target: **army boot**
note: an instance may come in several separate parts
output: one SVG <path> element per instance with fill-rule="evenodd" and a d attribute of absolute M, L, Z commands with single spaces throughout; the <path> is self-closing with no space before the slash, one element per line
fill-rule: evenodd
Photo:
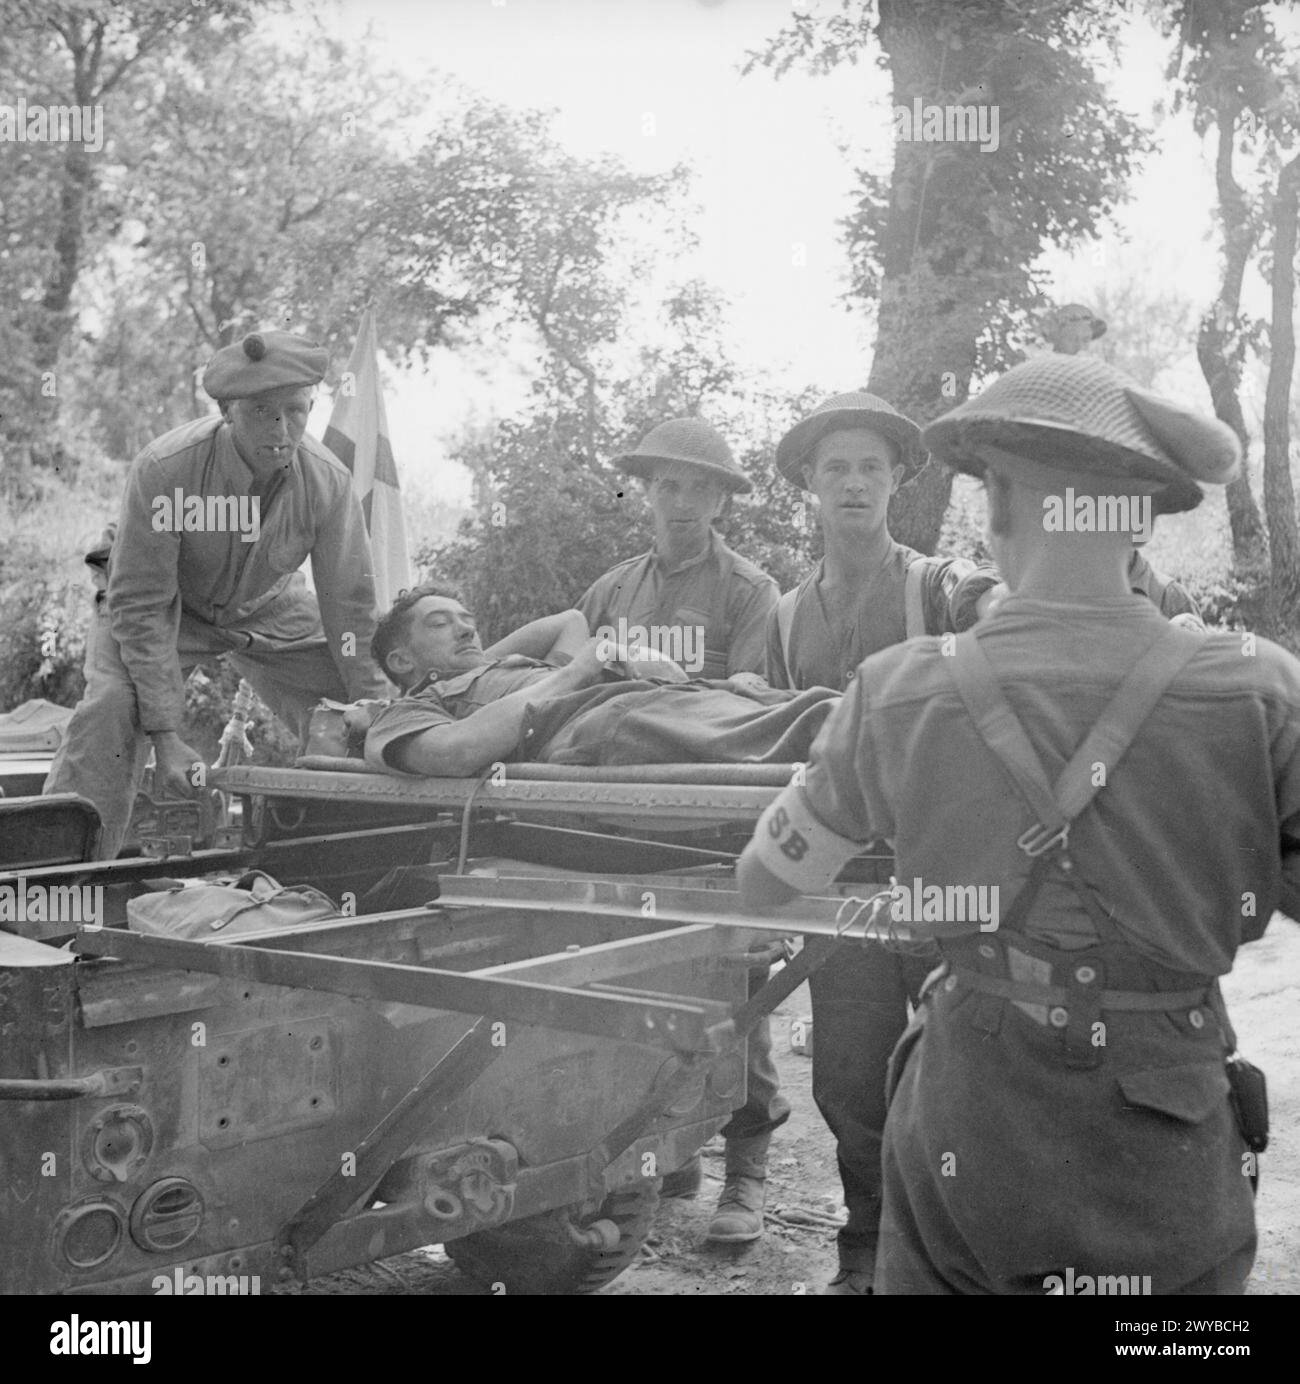
<path fill-rule="evenodd" d="M 724 1243 L 743 1243 L 758 1239 L 762 1235 L 767 1151 L 770 1140 L 770 1132 L 761 1135 L 727 1139 L 725 1146 L 725 1181 L 716 1210 L 706 1233 L 706 1240 Z"/>

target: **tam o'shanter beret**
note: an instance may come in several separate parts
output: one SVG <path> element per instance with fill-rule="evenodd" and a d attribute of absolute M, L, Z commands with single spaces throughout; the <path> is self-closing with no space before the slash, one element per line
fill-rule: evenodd
<path fill-rule="evenodd" d="M 1084 355 L 1053 354 L 1036 357 L 1008 371 L 977 395 L 938 418 L 924 430 L 924 441 L 936 457 L 957 469 L 981 477 L 988 468 L 991 448 L 999 454 L 1001 467 L 1013 475 L 1019 467 L 1027 478 L 1044 469 L 1081 480 L 1099 493 L 1138 489 L 1155 495 L 1158 513 L 1193 509 L 1202 499 L 1201 484 L 1227 484 L 1237 473 L 1242 453 L 1235 433 L 1225 423 L 1144 389 L 1106 362 Z"/>
<path fill-rule="evenodd" d="M 242 340 L 220 349 L 208 363 L 203 376 L 203 388 L 215 401 L 245 398 L 277 388 L 315 385 L 323 379 L 329 364 L 328 352 L 302 337 L 285 331 L 269 330 L 247 334 Z"/>

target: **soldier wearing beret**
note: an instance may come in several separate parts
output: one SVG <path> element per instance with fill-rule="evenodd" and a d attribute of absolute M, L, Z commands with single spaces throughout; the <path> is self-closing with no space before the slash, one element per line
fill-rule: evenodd
<path fill-rule="evenodd" d="M 966 629 L 991 602 L 998 574 L 957 558 L 927 557 L 897 542 L 888 531 L 889 497 L 925 463 L 918 427 L 884 400 L 861 391 L 831 397 L 787 433 L 777 447 L 776 465 L 785 479 L 815 496 L 826 556 L 795 590 L 785 595 L 767 625 L 767 675 L 773 686 L 801 689 L 819 685 L 846 690 L 864 658 L 911 635 Z M 885 1120 L 884 1073 L 890 1052 L 906 1026 L 908 1010 L 933 962 L 924 955 L 903 956 L 875 944 L 841 956 L 812 975 L 810 983 L 814 1027 L 812 1092 L 837 1142 L 837 1156 L 848 1219 L 837 1238 L 839 1270 L 825 1291 L 832 1296 L 870 1293 L 880 1214 L 880 1144 Z"/>
<path fill-rule="evenodd" d="M 327 370 L 328 353 L 292 333 L 266 330 L 217 351 L 205 370 L 204 387 L 221 412 L 181 426 L 149 444 L 131 466 L 108 562 L 107 598 L 96 605 L 86 656 L 86 688 L 47 781 L 46 792 L 77 792 L 95 804 L 103 822 L 101 856 L 113 859 L 122 843 L 151 744 L 156 757 L 156 785 L 163 796 L 189 795 L 198 754 L 180 739 L 186 673 L 223 652 L 285 724 L 302 736 L 311 706 L 322 697 L 350 700 L 387 694 L 387 684 L 369 657 L 375 622 L 373 568 L 363 516 L 346 467 L 305 432 L 314 387 Z M 298 568 L 310 556 L 317 595 L 311 594 Z"/>
<path fill-rule="evenodd" d="M 1193 508 L 1205 483 L 1226 484 L 1240 463 L 1232 430 L 1149 393 L 1094 357 L 1051 355 L 1022 364 L 928 427 L 923 438 L 936 455 L 985 481 L 991 546 L 1010 593 L 990 618 L 953 640 L 919 639 L 868 658 L 815 745 L 805 785 L 784 790 L 761 820 L 737 870 L 743 898 L 754 907 L 821 890 L 863 843 L 883 834 L 894 840 L 900 888 L 882 899 L 892 921 L 939 940 L 945 961 L 890 1063 L 878 1293 L 1041 1294 L 1102 1277 L 1131 1293 L 1241 1293 L 1255 1253 L 1252 1162 L 1261 1133 L 1225 1059 L 1235 1043 L 1216 980 L 1230 970 L 1237 946 L 1261 935 L 1273 910 L 1300 911 L 1300 662 L 1271 642 L 1238 633 L 1193 633 L 1169 623 L 1128 581 L 1132 542 L 1117 501 L 1150 502 L 1153 515 Z M 1059 530 L 1044 518 L 1068 494 L 1110 500 L 1116 523 Z M 920 915 L 908 900 L 918 882 L 938 887 L 944 901 Z M 991 926 L 970 916 L 972 890 L 994 900 Z"/>
<path fill-rule="evenodd" d="M 619 563 L 595 581 L 577 604 L 592 631 L 623 642 L 630 630 L 634 637 L 664 645 L 657 650 L 679 661 L 693 677 L 727 681 L 738 692 L 761 687 L 767 620 L 778 599 L 778 586 L 768 574 L 726 545 L 713 526 L 732 494 L 749 492 L 751 485 L 721 434 L 700 418 L 678 418 L 656 425 L 632 451 L 615 458 L 615 466 L 644 482 L 655 534 L 651 551 Z M 748 1242 L 761 1236 L 767 1154 L 772 1132 L 789 1118 L 790 1106 L 781 1094 L 771 1051 L 770 1027 L 765 1019 L 750 1037 L 747 1100 L 725 1128 L 725 1182 L 706 1237 L 719 1242 Z M 664 1196 L 691 1195 L 700 1185 L 699 1157 L 664 1180 Z M 766 980 L 766 967 L 753 972 L 751 990 Z"/>

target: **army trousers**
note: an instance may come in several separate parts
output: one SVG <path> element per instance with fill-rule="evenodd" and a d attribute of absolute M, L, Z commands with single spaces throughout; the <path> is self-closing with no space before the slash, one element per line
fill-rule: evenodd
<path fill-rule="evenodd" d="M 764 1017 L 748 1036 L 745 1103 L 734 1111 L 727 1125 L 720 1131 L 725 1139 L 744 1139 L 770 1133 L 787 1121 L 791 1112 L 790 1104 L 781 1093 L 778 1074 L 772 1055 L 771 1025 L 768 1017 Z M 751 999 L 769 979 L 770 967 L 762 966 L 749 972 L 748 992 Z M 755 1169 L 752 1175 L 763 1175 Z"/>
<path fill-rule="evenodd" d="M 1026 987 L 976 974 L 961 958 L 934 984 L 890 1062 L 891 1100 L 883 1148 L 884 1199 L 876 1292 L 892 1294 L 1229 1294 L 1243 1291 L 1256 1245 L 1252 1180 L 1254 1165 L 1230 1108 L 1224 1061 L 1228 1048 L 1216 988 L 1201 977 L 1201 1002 L 1168 972 L 1153 978 L 1153 964 L 1100 942 L 1080 953 L 1060 951 L 1005 933 L 978 941 L 984 956 L 1014 959 L 1010 971 L 1056 989 L 1045 1005 L 1006 996 Z M 1182 995 L 1180 1008 L 1142 1011 L 1105 1007 L 1106 993 L 1088 999 L 1102 1007 L 1083 1035 L 1075 1031 L 1077 989 L 1061 1000 L 1069 978 L 1103 985 L 1121 1001 L 1135 990 Z"/>
<path fill-rule="evenodd" d="M 890 1055 L 908 1023 L 909 1002 L 916 1004 L 922 984 L 939 959 L 896 952 L 875 941 L 864 945 L 856 941 L 839 944 L 830 958 L 809 979 L 813 1025 L 812 1088 L 815 1102 L 834 1138 L 847 1218 L 836 1239 L 840 1268 L 871 1273 L 876 1259 L 882 1205 L 881 1152 L 886 1116 L 886 1073 Z"/>
<path fill-rule="evenodd" d="M 103 825 L 99 855 L 103 859 L 115 859 L 123 843 L 151 746 L 149 737 L 141 728 L 134 686 L 110 627 L 106 602 L 97 602 L 88 638 L 85 664 L 86 690 L 68 725 L 45 785 L 45 793 L 77 793 L 94 803 Z M 349 699 L 322 632 L 318 639 L 299 639 L 285 645 L 253 633 L 222 629 L 202 623 L 185 613 L 181 619 L 177 649 L 183 674 L 227 651 L 242 678 L 246 678 L 265 703 L 302 740 L 312 707 L 320 698 Z"/>

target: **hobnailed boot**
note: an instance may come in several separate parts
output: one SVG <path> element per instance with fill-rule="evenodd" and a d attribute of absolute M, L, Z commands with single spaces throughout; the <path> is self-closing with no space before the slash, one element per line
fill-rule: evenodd
<path fill-rule="evenodd" d="M 727 1139 L 725 1145 L 725 1180 L 715 1213 L 706 1232 L 706 1240 L 724 1243 L 743 1243 L 757 1240 L 762 1235 L 767 1152 L 771 1134 Z"/>

